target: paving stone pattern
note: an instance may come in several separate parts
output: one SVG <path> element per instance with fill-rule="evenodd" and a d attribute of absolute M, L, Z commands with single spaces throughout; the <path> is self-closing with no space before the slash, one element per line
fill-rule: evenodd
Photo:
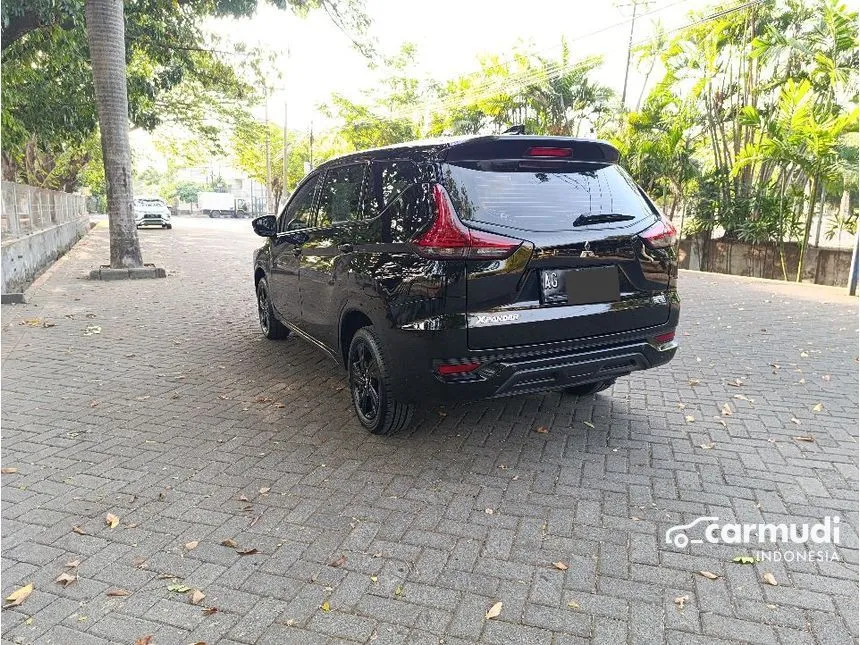
<path fill-rule="evenodd" d="M 555 393 L 460 405 L 427 405 L 412 430 L 386 439 L 368 435 L 354 419 L 343 372 L 302 340 L 266 341 L 257 328 L 250 261 L 258 242 L 246 221 L 176 219 L 173 231 L 141 231 L 145 260 L 168 269 L 162 280 L 99 282 L 85 276 L 107 258 L 107 228 L 102 223 L 32 287 L 28 304 L 2 306 L 2 464 L 18 473 L 2 475 L 2 596 L 29 582 L 36 588 L 22 605 L 2 611 L 2 642 L 72 645 L 124 643 L 152 634 L 152 644 L 421 643 L 787 643 L 843 644 L 857 641 L 858 412 L 857 304 L 841 290 L 683 271 L 681 349 L 671 365 L 622 379 L 608 392 L 581 399 Z M 840 516 L 839 561 L 732 563 L 747 547 L 704 543 L 678 549 L 664 542 L 665 529 L 707 515 L 729 522 L 800 522 Z M 185 585 L 206 595 L 199 605 L 168 585 Z M 485 620 L 485 612 L 498 600 L 504 604 L 499 618 Z M 66 569 L 78 578 L 66 588 L 54 581 Z M 104 524 L 107 512 L 120 518 L 114 529 Z M 778 586 L 762 581 L 771 572 Z"/>

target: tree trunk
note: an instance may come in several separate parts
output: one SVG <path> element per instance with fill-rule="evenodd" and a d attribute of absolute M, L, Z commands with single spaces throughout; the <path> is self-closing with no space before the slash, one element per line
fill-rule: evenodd
<path fill-rule="evenodd" d="M 128 108 L 123 0 L 87 0 L 85 9 L 87 34 L 91 61 L 106 180 L 110 238 L 110 268 L 126 268 L 143 266 L 133 209 L 131 158 L 128 131 Z"/>
<path fill-rule="evenodd" d="M 815 208 L 817 201 L 816 197 L 819 189 L 819 177 L 816 175 L 812 180 L 812 186 L 809 195 L 809 207 L 806 219 L 803 238 L 801 242 L 797 268 L 796 282 L 802 282 L 802 274 L 805 256 L 809 241 Z"/>

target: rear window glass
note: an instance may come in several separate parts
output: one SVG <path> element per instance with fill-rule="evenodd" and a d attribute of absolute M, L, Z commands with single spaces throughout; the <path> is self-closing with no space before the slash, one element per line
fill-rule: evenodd
<path fill-rule="evenodd" d="M 570 230 L 573 222 L 579 215 L 612 214 L 632 215 L 637 219 L 653 212 L 636 185 L 623 170 L 614 165 L 575 163 L 549 165 L 545 168 L 524 167 L 520 164 L 507 164 L 501 169 L 487 168 L 487 164 L 474 163 L 469 166 L 446 164 L 443 168 L 443 180 L 460 218 L 465 221 L 484 222 L 526 230 L 537 231 Z"/>

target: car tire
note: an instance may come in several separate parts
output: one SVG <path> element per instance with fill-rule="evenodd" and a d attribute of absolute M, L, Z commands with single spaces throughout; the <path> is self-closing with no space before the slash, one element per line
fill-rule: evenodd
<path fill-rule="evenodd" d="M 610 379 L 608 380 L 600 381 L 569 387 L 564 390 L 566 393 L 577 396 L 586 396 L 598 393 L 611 387 L 615 383 L 615 379 Z"/>
<path fill-rule="evenodd" d="M 273 340 L 280 340 L 286 338 L 289 334 L 289 329 L 278 320 L 275 314 L 271 301 L 269 289 L 267 282 L 265 278 L 261 278 L 257 284 L 256 292 L 257 294 L 257 300 L 258 316 L 261 330 L 266 338 Z"/>
<path fill-rule="evenodd" d="M 415 406 L 397 400 L 392 396 L 391 377 L 377 337 L 372 327 L 363 327 L 356 332 L 351 341 L 347 356 L 349 388 L 356 414 L 363 426 L 372 434 L 387 435 L 398 431 L 409 425 Z"/>
<path fill-rule="evenodd" d="M 221 214 L 219 210 L 212 210 L 210 213 L 210 217 L 213 218 L 220 218 L 221 216 Z"/>
<path fill-rule="evenodd" d="M 168 229 L 172 229 L 172 224 L 169 224 L 165 225 L 165 228 Z"/>

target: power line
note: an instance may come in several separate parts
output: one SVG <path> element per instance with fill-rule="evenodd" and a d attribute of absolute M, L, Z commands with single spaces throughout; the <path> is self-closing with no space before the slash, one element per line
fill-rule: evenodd
<path fill-rule="evenodd" d="M 539 70 L 527 70 L 504 78 L 486 82 L 460 95 L 438 100 L 393 112 L 387 116 L 380 116 L 353 122 L 357 124 L 370 123 L 375 120 L 392 121 L 411 118 L 417 113 L 423 111 L 443 111 L 464 106 L 494 95 L 500 90 L 499 86 L 504 85 L 507 94 L 512 94 L 523 89 L 529 84 L 558 78 L 564 71 L 572 69 L 581 64 L 582 60 L 567 63 L 552 63 Z M 667 35 L 688 29 L 738 11 L 769 1 L 767 0 L 749 0 L 748 2 L 714 13 L 676 28 L 663 32 Z M 583 37 L 588 38 L 614 27 L 600 29 Z M 648 38 L 633 43 L 633 48 L 652 40 Z M 488 70 L 501 68 L 502 63 L 484 69 Z M 681 2 L 676 2 L 665 9 Z"/>

